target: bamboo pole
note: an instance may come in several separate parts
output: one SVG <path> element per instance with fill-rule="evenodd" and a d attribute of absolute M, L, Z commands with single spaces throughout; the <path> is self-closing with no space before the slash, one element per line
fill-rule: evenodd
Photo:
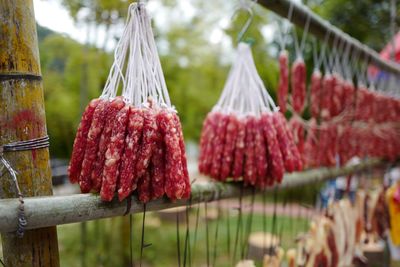
<path fill-rule="evenodd" d="M 46 127 L 43 94 L 36 27 L 32 0 L 0 0 L 0 145 L 11 142 L 31 139 L 45 136 L 47 134 Z M 59 257 L 56 227 L 48 227 L 34 230 L 26 231 L 23 238 L 18 238 L 14 233 L 6 232 L 0 228 L 3 250 L 4 260 L 7 267 L 34 266 L 59 266 Z M 49 153 L 48 148 L 30 151 L 16 152 L 8 152 L 5 156 L 17 171 L 19 185 L 24 196 L 45 196 L 52 195 L 51 171 L 49 161 Z M 0 181 L 0 198 L 16 198 L 15 188 L 10 176 L 4 169 Z M 17 216 L 9 222 L 15 226 L 17 225 Z M 16 212 L 18 207 L 14 206 L 12 211 Z"/>
<path fill-rule="evenodd" d="M 127 208 L 127 201 L 120 202 L 116 199 L 108 203 L 102 202 L 99 196 L 94 194 L 76 194 L 68 196 L 57 196 L 28 198 L 25 200 L 26 216 L 29 223 L 28 228 L 34 229 L 40 227 L 80 222 L 124 215 Z M 363 171 L 367 171 L 374 167 L 384 166 L 387 162 L 376 159 L 371 159 L 356 165 L 339 168 L 324 168 L 316 169 L 285 175 L 284 179 L 279 188 L 291 188 L 319 182 L 342 175 L 346 175 Z M 241 189 L 241 184 L 234 183 L 204 182 L 195 183 L 192 187 L 191 203 L 208 202 L 221 199 L 233 198 L 239 196 Z M 18 201 L 14 199 L 9 199 L 5 200 L 0 200 L 0 228 L 4 231 L 14 231 L 16 214 L 15 210 L 18 205 Z M 172 202 L 165 198 L 146 203 L 146 211 L 153 211 L 187 205 L 189 201 L 181 200 Z M 143 205 L 138 201 L 136 197 L 133 197 L 130 213 L 139 213 L 143 211 Z M 252 193 L 252 189 L 246 188 L 243 192 L 244 196 Z"/>

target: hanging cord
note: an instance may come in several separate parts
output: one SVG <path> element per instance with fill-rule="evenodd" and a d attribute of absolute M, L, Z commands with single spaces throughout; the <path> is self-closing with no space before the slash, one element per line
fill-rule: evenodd
<path fill-rule="evenodd" d="M 249 244 L 248 242 L 250 234 L 251 234 L 253 221 L 254 209 L 255 193 L 255 189 L 253 186 L 252 190 L 251 201 L 251 208 L 250 212 L 248 216 L 247 222 L 247 226 L 245 238 L 244 240 L 245 244 L 242 250 L 242 260 L 248 257 Z"/>
<path fill-rule="evenodd" d="M 280 247 L 281 246 L 283 246 L 283 233 L 285 217 L 284 218 L 285 214 L 287 205 L 287 195 L 285 195 L 283 201 L 283 208 L 281 214 L 281 222 L 279 232 L 278 238 Z"/>
<path fill-rule="evenodd" d="M 140 262 L 139 266 L 141 267 L 142 266 L 143 252 L 143 251 L 145 247 L 144 241 L 145 237 L 145 226 L 146 208 L 146 203 L 144 203 L 143 206 L 142 226 L 141 240 L 140 251 Z"/>
<path fill-rule="evenodd" d="M 177 245 L 177 250 L 178 266 L 180 267 L 181 265 L 181 257 L 180 240 L 180 233 L 179 229 L 180 223 L 179 212 L 176 212 L 176 229 Z"/>
<path fill-rule="evenodd" d="M 190 262 L 191 253 L 190 246 L 190 238 L 189 219 L 189 212 L 191 209 L 191 199 L 188 200 L 186 208 L 186 214 L 185 212 L 186 218 L 185 217 L 186 223 L 186 229 L 185 240 L 184 251 L 183 266 L 186 267 L 187 260 L 189 257 L 189 264 Z"/>
<path fill-rule="evenodd" d="M 225 216 L 227 216 L 226 220 L 227 226 L 227 248 L 228 256 L 230 259 L 231 255 L 231 242 L 230 238 L 231 234 L 230 228 L 231 230 L 230 223 L 230 210 L 228 206 L 226 209 L 227 215 Z"/>
<path fill-rule="evenodd" d="M 292 32 L 295 46 L 296 56 L 298 58 L 302 58 L 302 54 L 305 46 L 305 43 L 308 32 L 310 20 L 310 16 L 307 16 L 307 18 L 306 22 L 302 36 L 300 43 L 297 37 L 296 29 L 294 26 Z"/>
<path fill-rule="evenodd" d="M 235 264 L 236 256 L 238 245 L 240 233 L 241 231 L 240 232 L 242 221 L 242 207 L 243 189 L 243 185 L 240 189 L 239 200 L 238 214 L 238 218 L 236 228 L 235 240 L 234 245 L 234 249 L 232 257 L 232 266 L 236 265 Z"/>
<path fill-rule="evenodd" d="M 207 202 L 208 201 L 204 202 L 205 214 L 205 221 L 206 239 L 206 251 L 207 267 L 211 266 L 210 265 L 209 245 L 209 235 L 208 218 L 208 207 Z"/>
<path fill-rule="evenodd" d="M 218 247 L 217 244 L 219 232 L 219 224 L 221 217 L 221 211 L 220 200 L 218 200 L 217 205 L 217 219 L 215 231 L 214 238 L 214 243 L 213 254 L 212 265 L 210 266 L 216 266 L 217 250 Z"/>
<path fill-rule="evenodd" d="M 234 18 L 240 10 L 246 11 L 249 15 L 249 17 L 244 25 L 240 31 L 237 37 L 237 41 L 239 44 L 242 40 L 245 34 L 249 28 L 253 20 L 254 15 L 253 12 L 252 8 L 253 6 L 257 1 L 257 0 L 250 1 L 246 0 L 239 0 L 231 19 L 232 21 Z"/>
<path fill-rule="evenodd" d="M 269 255 L 273 255 L 275 251 L 275 247 L 273 245 L 273 241 L 276 234 L 277 229 L 276 228 L 277 210 L 277 186 L 275 186 L 273 196 L 274 205 L 273 208 L 273 215 L 271 229 L 270 241 L 269 248 Z"/>
<path fill-rule="evenodd" d="M 289 36 L 290 28 L 290 23 L 286 28 L 286 32 L 285 30 L 283 26 L 285 25 L 282 22 L 282 27 L 280 33 L 279 35 L 278 33 L 278 38 L 280 43 L 280 47 L 281 51 L 285 50 L 287 42 Z M 290 1 L 287 18 L 290 21 L 291 20 L 293 12 L 293 3 L 294 2 Z M 280 28 L 278 24 L 277 26 L 279 28 Z M 285 31 L 285 33 L 283 32 Z"/>
<path fill-rule="evenodd" d="M 199 221 L 200 213 L 200 202 L 197 206 L 196 216 L 195 231 L 194 233 L 193 248 L 192 250 L 193 252 L 191 256 L 192 258 L 189 259 L 190 266 L 192 266 L 193 261 L 196 251 L 197 238 L 198 232 Z"/>
<path fill-rule="evenodd" d="M 267 252 L 267 250 L 266 246 L 267 246 L 266 242 L 267 226 L 266 218 L 267 216 L 266 205 L 267 191 L 265 190 L 264 189 L 262 197 L 263 205 L 263 218 L 262 222 L 263 228 L 263 254 L 264 256 Z"/>
<path fill-rule="evenodd" d="M 133 259 L 133 216 L 134 215 L 130 214 L 129 220 L 130 230 L 129 228 L 130 243 L 129 241 L 130 245 L 130 266 L 135 266 Z"/>
<path fill-rule="evenodd" d="M 37 138 L 24 141 L 20 141 L 14 142 L 0 146 L 0 160 L 11 176 L 15 186 L 17 192 L 19 204 L 18 211 L 18 218 L 16 235 L 21 239 L 24 235 L 25 229 L 27 222 L 25 215 L 24 201 L 24 197 L 19 185 L 17 177 L 18 174 L 16 170 L 14 170 L 10 162 L 4 157 L 4 153 L 11 152 L 23 151 L 40 149 L 49 147 L 49 137 L 46 135 L 45 137 Z"/>

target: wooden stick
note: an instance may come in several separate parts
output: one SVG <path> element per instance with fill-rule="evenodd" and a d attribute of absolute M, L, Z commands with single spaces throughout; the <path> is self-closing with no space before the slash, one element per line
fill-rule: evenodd
<path fill-rule="evenodd" d="M 64 196 L 34 197 L 25 199 L 25 204 L 26 216 L 28 223 L 27 228 L 31 229 L 85 221 L 118 216 L 122 216 L 126 210 L 126 201 L 120 202 L 115 198 L 112 202 L 106 203 L 101 201 L 99 195 L 89 194 L 74 194 L 76 195 Z M 386 162 L 378 159 L 371 159 L 353 166 L 348 166 L 340 168 L 323 168 L 285 175 L 284 179 L 279 188 L 287 188 L 296 187 L 307 184 L 315 183 L 339 176 L 366 170 L 372 167 L 380 166 L 386 164 Z M 192 204 L 236 197 L 240 194 L 241 183 L 198 182 L 193 184 L 192 189 Z M 14 231 L 16 226 L 16 213 L 19 202 L 15 199 L 0 200 L 0 229 L 4 232 Z M 152 211 L 187 205 L 187 200 L 180 200 L 172 202 L 164 198 L 147 203 L 146 207 L 147 211 Z M 131 213 L 139 213 L 143 211 L 143 205 L 134 196 L 132 201 Z M 242 193 L 247 196 L 252 192 L 251 188 L 245 188 Z"/>
<path fill-rule="evenodd" d="M 43 90 L 41 78 L 39 54 L 35 19 L 32 0 L 1 0 L 0 6 L 0 145 L 47 136 L 44 106 Z M 5 265 L 14 267 L 27 266 L 59 266 L 59 257 L 56 227 L 49 227 L 25 232 L 23 238 L 19 238 L 13 233 L 5 233 L 3 228 L 0 228 L 3 233 L 1 235 Z M 28 151 L 5 152 L 4 156 L 18 173 L 17 177 L 19 186 L 24 196 L 43 196 L 52 195 L 51 171 L 49 161 L 49 152 L 47 148 Z M 0 198 L 16 198 L 15 186 L 7 170 L 0 180 Z M 14 225 L 8 232 L 16 230 L 17 222 L 16 215 L 18 204 L 13 206 L 14 217 L 10 223 Z M 14 205 L 17 201 L 12 201 Z"/>

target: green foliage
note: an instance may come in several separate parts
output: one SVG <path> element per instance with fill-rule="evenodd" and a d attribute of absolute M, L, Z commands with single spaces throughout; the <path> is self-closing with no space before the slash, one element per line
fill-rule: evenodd
<path fill-rule="evenodd" d="M 367 0 L 359 1 L 335 0 L 324 0 L 318 2 L 314 9 L 324 18 L 327 18 L 331 23 L 362 42 L 365 43 L 378 51 L 382 49 L 390 39 L 390 1 Z M 397 3 L 396 13 L 398 18 L 400 14 L 400 3 Z"/>
<path fill-rule="evenodd" d="M 81 101 L 84 107 L 90 99 L 98 96 L 105 82 L 108 73 L 108 69 L 111 63 L 109 55 L 99 50 L 92 48 L 85 49 L 82 45 L 73 40 L 58 34 L 53 33 L 46 36 L 40 44 L 41 62 L 44 86 L 46 114 L 48 131 L 51 138 L 51 145 L 50 147 L 52 156 L 63 157 L 68 157 L 71 151 L 75 132 L 80 119 L 80 111 Z M 81 91 L 83 74 L 87 72 L 86 84 L 83 90 L 88 97 L 85 99 L 81 99 Z M 84 68 L 85 64 L 89 67 Z"/>

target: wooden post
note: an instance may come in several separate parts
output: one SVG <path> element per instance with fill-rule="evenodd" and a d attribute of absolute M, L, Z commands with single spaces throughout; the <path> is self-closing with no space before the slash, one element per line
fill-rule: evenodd
<path fill-rule="evenodd" d="M 45 117 L 43 91 L 40 66 L 36 25 L 32 0 L 0 0 L 0 145 L 10 142 L 42 137 L 47 134 Z M 14 267 L 27 266 L 59 266 L 59 257 L 56 226 L 26 231 L 23 238 L 19 238 L 13 233 L 1 233 L 4 259 L 6 266 Z M 40 149 L 31 151 L 15 152 L 8 152 L 5 156 L 11 163 L 14 168 L 18 173 L 18 182 L 24 196 L 39 196 L 52 195 L 51 171 L 49 161 L 49 149 Z M 10 175 L 6 172 L 0 179 L 0 198 L 16 198 L 16 193 Z"/>

